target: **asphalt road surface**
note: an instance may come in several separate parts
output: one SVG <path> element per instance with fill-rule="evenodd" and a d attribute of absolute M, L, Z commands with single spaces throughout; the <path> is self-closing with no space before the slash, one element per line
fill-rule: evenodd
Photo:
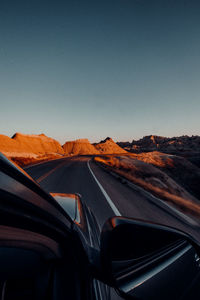
<path fill-rule="evenodd" d="M 97 218 L 101 226 L 110 217 L 117 215 L 138 218 L 149 221 L 157 222 L 165 225 L 172 226 L 185 231 L 193 235 L 196 239 L 200 241 L 200 236 L 198 224 L 190 218 L 179 215 L 176 216 L 176 212 L 164 207 L 159 202 L 158 205 L 154 199 L 153 203 L 151 197 L 131 188 L 94 163 L 89 156 L 79 156 L 51 161 L 25 168 L 25 171 L 39 183 L 47 192 L 72 193 L 78 193 L 82 195 L 82 199 L 90 206 Z"/>
<path fill-rule="evenodd" d="M 178 214 L 158 201 L 143 193 L 123 183 L 118 179 L 94 163 L 89 156 L 79 156 L 41 163 L 37 165 L 25 168 L 26 172 L 38 182 L 46 192 L 73 193 L 78 193 L 82 195 L 82 199 L 92 210 L 100 223 L 101 227 L 107 219 L 112 216 L 119 215 L 151 221 L 174 227 L 182 230 L 193 235 L 193 237 L 200 242 L 199 226 L 196 222 L 184 215 Z M 113 290 L 112 299 L 120 299 Z"/>

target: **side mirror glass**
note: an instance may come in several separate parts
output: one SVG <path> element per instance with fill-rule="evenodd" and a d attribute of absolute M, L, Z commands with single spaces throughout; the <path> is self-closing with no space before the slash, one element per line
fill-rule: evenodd
<path fill-rule="evenodd" d="M 197 247 L 193 241 L 185 234 L 177 230 L 165 226 L 127 218 L 115 217 L 107 221 L 104 225 L 101 236 L 101 248 L 100 252 L 103 274 L 109 284 L 116 288 L 120 295 L 126 299 L 142 299 L 153 300 L 160 299 L 164 300 L 175 299 L 187 299 L 182 297 L 188 293 L 189 299 L 193 299 L 190 292 L 196 293 L 197 287 L 199 283 L 195 285 L 195 280 L 200 277 L 200 260 Z"/>

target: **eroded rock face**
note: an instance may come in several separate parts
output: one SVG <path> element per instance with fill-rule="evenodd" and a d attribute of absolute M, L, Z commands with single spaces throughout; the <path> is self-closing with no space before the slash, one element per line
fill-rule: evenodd
<path fill-rule="evenodd" d="M 17 156 L 24 157 L 35 157 L 43 155 L 54 154 L 64 154 L 64 151 L 62 147 L 59 142 L 51 138 L 44 135 L 45 134 L 37 135 L 29 135 L 18 133 L 17 133 L 11 138 L 4 135 L 0 135 L 0 151 L 9 157 L 19 157 Z"/>
<path fill-rule="evenodd" d="M 150 136 L 146 136 L 141 139 L 137 141 L 133 140 L 131 143 L 127 142 L 122 143 L 118 143 L 118 145 L 129 151 L 136 152 L 146 152 L 158 150 L 159 151 L 171 153 L 180 152 L 200 152 L 200 136 L 184 136 L 169 138 L 160 136 L 156 136 L 152 135 Z"/>
<path fill-rule="evenodd" d="M 81 139 L 73 141 L 67 141 L 63 146 L 63 148 L 65 152 L 65 154 L 82 155 L 87 155 L 87 154 L 91 155 L 100 154 L 123 154 L 128 152 L 126 151 L 120 147 L 110 138 L 107 138 L 99 143 L 91 144 L 88 139 Z"/>
<path fill-rule="evenodd" d="M 73 141 L 67 141 L 62 147 L 59 142 L 43 134 L 37 135 L 30 135 L 18 133 L 15 133 L 12 138 L 4 135 L 0 135 L 0 151 L 7 156 L 12 158 L 21 157 L 30 157 L 35 158 L 51 154 L 68 155 L 87 155 L 110 154 L 123 154 L 127 152 L 117 145 L 111 138 L 107 138 L 99 143 L 92 145 L 88 139 L 80 139 Z"/>
<path fill-rule="evenodd" d="M 79 140 L 71 141 L 67 141 L 63 146 L 63 147 L 65 154 L 76 155 L 86 155 L 99 154 L 99 151 L 91 144 L 90 143 L 88 139 L 77 139 Z"/>
<path fill-rule="evenodd" d="M 108 137 L 109 138 L 107 138 L 99 143 L 95 144 L 95 148 L 98 150 L 100 154 L 122 154 L 127 153 L 127 151 L 123 149 L 115 143 L 112 139 Z"/>

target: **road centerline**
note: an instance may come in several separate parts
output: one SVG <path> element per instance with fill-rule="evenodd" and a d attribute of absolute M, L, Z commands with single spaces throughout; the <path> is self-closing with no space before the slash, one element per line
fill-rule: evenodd
<path fill-rule="evenodd" d="M 88 159 L 87 164 L 88 168 L 90 172 L 95 180 L 100 189 L 107 201 L 111 208 L 115 214 L 117 216 L 121 216 L 121 214 L 113 202 L 104 189 L 100 183 L 97 179 L 92 170 L 89 163 L 90 162 Z"/>
<path fill-rule="evenodd" d="M 54 172 L 63 165 L 63 161 L 62 163 L 58 165 L 54 168 L 50 170 L 50 171 L 44 174 L 37 179 L 35 180 L 39 183 Z"/>

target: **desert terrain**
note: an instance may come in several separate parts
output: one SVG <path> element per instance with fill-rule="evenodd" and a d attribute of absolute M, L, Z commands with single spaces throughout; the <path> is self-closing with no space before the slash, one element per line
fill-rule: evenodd
<path fill-rule="evenodd" d="M 177 207 L 182 211 L 186 211 L 195 216 L 200 216 L 200 168 L 199 161 L 200 137 L 189 137 L 185 136 L 176 138 L 166 138 L 154 136 L 149 136 L 131 143 L 115 143 L 110 137 L 98 143 L 91 144 L 88 139 L 79 139 L 72 141 L 67 141 L 62 145 L 56 140 L 43 134 L 35 135 L 29 135 L 17 133 L 10 137 L 4 135 L 0 135 L 0 151 L 10 159 L 21 166 L 24 166 L 50 160 L 73 156 L 79 156 L 90 155 L 97 164 L 117 174 L 159 198 Z"/>
<path fill-rule="evenodd" d="M 173 137 L 171 138 L 153 135 L 149 135 L 142 138 L 138 140 L 134 140 L 131 142 L 118 142 L 117 144 L 121 147 L 129 152 L 135 153 L 139 153 L 157 151 L 165 153 L 179 156 L 184 157 L 193 163 L 200 167 L 200 136 L 189 136 L 185 135 L 177 137 Z"/>

